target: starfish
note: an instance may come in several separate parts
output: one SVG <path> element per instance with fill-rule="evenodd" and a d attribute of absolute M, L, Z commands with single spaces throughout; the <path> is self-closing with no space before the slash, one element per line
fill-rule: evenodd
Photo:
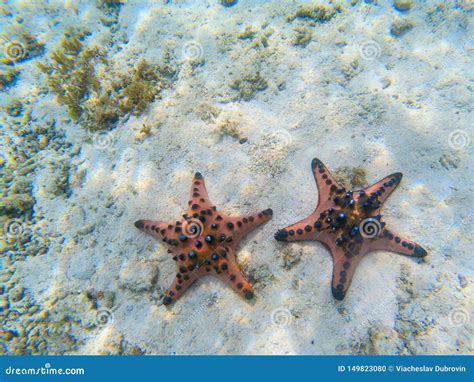
<path fill-rule="evenodd" d="M 332 176 L 321 160 L 314 158 L 311 164 L 319 195 L 318 203 L 314 212 L 306 218 L 296 223 L 278 231 L 275 235 L 275 240 L 289 242 L 311 240 L 321 242 L 331 253 L 333 260 L 332 293 L 337 300 L 343 300 L 349 287 L 357 266 L 364 254 L 376 250 L 385 250 L 418 258 L 426 256 L 427 252 L 419 245 L 386 228 L 386 224 L 382 222 L 380 212 L 382 205 L 402 180 L 402 173 L 394 173 L 372 185 L 360 190 L 346 191 Z"/>
<path fill-rule="evenodd" d="M 163 304 L 167 305 L 180 298 L 183 294 L 196 280 L 205 275 L 212 274 L 229 284 L 238 294 L 248 299 L 252 299 L 254 295 L 253 289 L 236 262 L 235 252 L 240 240 L 252 230 L 271 219 L 273 212 L 269 209 L 245 216 L 232 217 L 217 211 L 210 201 L 207 192 L 203 176 L 197 171 L 192 182 L 191 195 L 187 212 L 183 215 L 183 219 L 172 223 L 166 223 L 161 221 L 139 220 L 134 223 L 137 228 L 160 239 L 169 246 L 168 252 L 174 255 L 173 259 L 177 262 L 177 273 L 171 286 L 163 298 Z"/>

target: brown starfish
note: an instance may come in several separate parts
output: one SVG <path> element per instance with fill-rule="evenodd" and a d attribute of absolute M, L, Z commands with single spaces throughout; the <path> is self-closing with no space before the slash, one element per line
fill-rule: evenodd
<path fill-rule="evenodd" d="M 344 299 L 358 263 L 366 253 L 376 250 L 385 250 L 419 258 L 426 256 L 427 252 L 419 245 L 385 228 L 385 223 L 381 221 L 380 209 L 383 203 L 398 185 L 402 178 L 402 173 L 395 173 L 362 190 L 347 191 L 335 181 L 325 166 L 319 159 L 315 158 L 311 164 L 319 195 L 318 203 L 314 212 L 306 218 L 277 232 L 274 236 L 276 240 L 289 242 L 296 241 L 313 240 L 318 241 L 325 245 L 331 253 L 333 260 L 332 292 L 334 297 L 339 300 Z"/>
<path fill-rule="evenodd" d="M 238 293 L 247 299 L 252 299 L 254 295 L 252 287 L 238 266 L 234 253 L 240 240 L 252 230 L 271 219 L 273 210 L 269 209 L 246 216 L 231 217 L 219 212 L 210 202 L 202 175 L 198 171 L 194 176 L 191 191 L 191 196 L 187 213 L 183 215 L 183 219 L 170 224 L 159 221 L 141 220 L 135 222 L 135 226 L 143 231 L 161 239 L 169 246 L 168 252 L 174 254 L 173 258 L 177 263 L 178 271 L 170 289 L 166 293 L 163 302 L 166 306 L 181 297 L 184 292 L 199 278 L 212 273 L 227 283 Z"/>

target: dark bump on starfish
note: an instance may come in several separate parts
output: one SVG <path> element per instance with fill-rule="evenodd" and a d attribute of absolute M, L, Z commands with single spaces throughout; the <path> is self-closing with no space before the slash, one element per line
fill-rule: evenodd
<path fill-rule="evenodd" d="M 180 235 L 179 238 L 180 241 L 184 242 L 188 240 L 188 237 L 185 235 Z"/>
<path fill-rule="evenodd" d="M 286 241 L 284 240 L 288 237 L 288 233 L 284 230 L 279 230 L 274 234 L 274 238 L 278 241 Z"/>
<path fill-rule="evenodd" d="M 414 249 L 414 256 L 421 258 L 426 256 L 427 255 L 427 251 L 423 248 L 419 246 L 416 246 Z"/>
<path fill-rule="evenodd" d="M 333 287 L 332 288 L 332 293 L 334 298 L 340 301 L 341 301 L 345 298 L 345 294 L 346 294 L 343 289 L 338 289 Z M 340 283 L 338 286 L 338 288 L 340 284 L 341 285 Z M 343 286 L 341 287 L 343 288 Z"/>
<path fill-rule="evenodd" d="M 139 229 L 143 229 L 144 228 L 144 224 L 143 220 L 139 220 L 134 223 L 135 227 Z"/>
<path fill-rule="evenodd" d="M 219 225 L 214 223 L 214 224 L 211 225 L 211 229 L 215 230 L 218 229 Z"/>
<path fill-rule="evenodd" d="M 321 161 L 317 158 L 313 158 L 311 164 L 313 170 L 316 167 L 322 167 L 323 165 Z"/>
<path fill-rule="evenodd" d="M 228 222 L 227 224 L 227 228 L 231 230 L 234 228 L 234 224 L 232 222 Z"/>
<path fill-rule="evenodd" d="M 164 305 L 168 305 L 171 304 L 172 300 L 172 298 L 168 296 L 166 296 L 165 298 L 164 296 L 163 303 Z"/>
<path fill-rule="evenodd" d="M 294 230 L 291 230 L 288 232 L 290 236 L 294 236 L 295 232 Z"/>
<path fill-rule="evenodd" d="M 267 209 L 262 211 L 263 215 L 268 216 L 272 216 L 273 214 L 273 210 L 270 208 Z"/>
<path fill-rule="evenodd" d="M 212 243 L 213 241 L 213 237 L 212 235 L 208 235 L 205 237 L 205 241 L 208 243 Z"/>
<path fill-rule="evenodd" d="M 302 235 L 303 234 L 303 230 L 301 229 L 297 229 L 297 231 L 296 231 L 298 235 Z"/>
<path fill-rule="evenodd" d="M 254 293 L 250 291 L 246 291 L 245 294 L 245 298 L 248 300 L 250 300 L 254 298 Z"/>
<path fill-rule="evenodd" d="M 227 263 L 223 263 L 221 266 L 221 270 L 225 271 L 226 269 L 227 271 L 228 267 Z"/>
<path fill-rule="evenodd" d="M 242 289 L 243 288 L 243 284 L 242 283 L 239 283 L 235 286 L 239 289 Z"/>
<path fill-rule="evenodd" d="M 200 172 L 196 172 L 195 174 L 195 178 L 198 179 L 202 179 L 202 174 Z"/>
<path fill-rule="evenodd" d="M 191 208 L 193 209 L 191 210 L 195 210 L 199 209 L 199 205 L 197 204 L 193 204 Z"/>
<path fill-rule="evenodd" d="M 305 231 L 308 232 L 310 232 L 312 228 L 311 227 L 310 225 L 306 225 L 305 227 Z"/>

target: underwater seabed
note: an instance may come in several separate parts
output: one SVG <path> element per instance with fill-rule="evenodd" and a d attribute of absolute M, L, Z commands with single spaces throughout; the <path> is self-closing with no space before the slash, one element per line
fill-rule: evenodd
<path fill-rule="evenodd" d="M 0 5 L 1 354 L 473 354 L 473 1 L 157 1 L 95 0 L 74 2 L 5 1 Z M 372 226 L 389 229 L 410 241 L 402 248 L 420 253 L 420 245 L 428 255 L 419 259 L 378 249 L 361 259 L 349 288 L 346 287 L 352 265 L 339 264 L 338 282 L 332 283 L 333 260 L 327 247 L 314 241 L 280 243 L 273 234 L 312 214 L 320 198 L 312 173 L 318 157 L 345 191 L 360 190 L 390 174 L 404 173 L 381 212 L 383 219 L 370 215 Z M 252 230 L 233 249 L 236 263 L 221 255 L 220 237 L 207 230 L 201 247 L 220 251 L 212 264 L 198 250 L 189 265 L 209 266 L 219 277 L 201 277 L 188 288 L 170 297 L 169 287 L 188 283 L 167 247 L 193 246 L 214 205 L 222 215 L 255 217 L 256 221 L 234 220 L 222 243 L 237 238 L 241 225 L 267 222 Z M 211 205 L 201 214 L 201 190 L 193 190 L 198 231 L 187 231 L 187 240 L 165 234 L 167 243 L 142 233 L 136 227 L 164 236 L 140 220 L 171 222 L 174 230 L 188 208 L 190 183 L 198 171 L 205 180 Z M 234 282 L 223 277 L 231 266 L 242 274 Z M 297 226 L 293 235 L 305 235 L 319 227 Z M 337 224 L 355 223 L 346 209 Z M 392 186 L 390 177 L 377 197 Z"/>

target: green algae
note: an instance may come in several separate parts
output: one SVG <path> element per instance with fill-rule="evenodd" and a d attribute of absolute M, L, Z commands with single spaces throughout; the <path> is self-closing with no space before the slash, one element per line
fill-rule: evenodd
<path fill-rule="evenodd" d="M 287 20 L 291 22 L 297 19 L 304 19 L 309 20 L 316 23 L 322 23 L 327 22 L 333 18 L 337 13 L 341 11 L 341 6 L 328 6 L 320 4 L 312 4 L 310 5 L 302 5 L 298 8 L 294 14 L 288 16 Z"/>
<path fill-rule="evenodd" d="M 65 34 L 58 46 L 52 53 L 49 62 L 45 64 L 39 63 L 38 66 L 42 72 L 48 76 L 47 81 L 50 91 L 56 94 L 58 102 L 68 108 L 69 114 L 73 119 L 78 119 L 82 113 L 82 104 L 88 95 L 90 87 L 98 83 L 94 71 L 93 63 L 98 59 L 100 51 L 97 47 L 84 49 L 81 40 L 85 37 L 86 33 L 82 31 L 72 31 Z"/>
<path fill-rule="evenodd" d="M 15 80 L 19 74 L 20 72 L 18 69 L 10 68 L 9 69 L 0 71 L 0 91 L 6 88 L 12 84 Z"/>
<path fill-rule="evenodd" d="M 230 88 L 237 92 L 235 99 L 247 101 L 252 100 L 255 96 L 257 92 L 263 91 L 268 88 L 268 82 L 261 76 L 260 72 L 256 72 L 247 74 L 242 77 L 242 78 L 235 80 L 231 83 Z"/>
<path fill-rule="evenodd" d="M 309 28 L 299 28 L 299 27 L 294 29 L 296 33 L 295 36 L 293 43 L 293 45 L 298 46 L 305 47 L 311 42 L 313 34 L 312 30 Z"/>
<path fill-rule="evenodd" d="M 124 72 L 117 72 L 111 63 L 107 60 L 103 51 L 95 46 L 85 48 L 82 40 L 85 34 L 76 32 L 66 35 L 52 54 L 48 64 L 39 64 L 40 70 L 48 76 L 48 84 L 50 91 L 56 94 L 58 102 L 68 108 L 69 115 L 74 119 L 84 123 L 87 129 L 94 131 L 113 128 L 120 118 L 129 114 L 138 115 L 142 113 L 161 91 L 176 71 L 171 63 L 171 58 L 165 54 L 162 65 L 155 65 L 141 59 L 131 70 Z"/>
<path fill-rule="evenodd" d="M 140 115 L 159 94 L 166 84 L 166 77 L 175 73 L 167 66 L 159 67 L 161 66 L 151 64 L 145 60 L 140 60 L 131 71 L 119 74 L 115 79 L 110 78 L 106 81 L 101 82 L 99 86 L 91 91 L 89 99 L 84 102 L 84 119 L 88 128 L 92 130 L 98 130 L 113 127 L 116 122 L 123 116 L 128 114 L 135 115 Z"/>

